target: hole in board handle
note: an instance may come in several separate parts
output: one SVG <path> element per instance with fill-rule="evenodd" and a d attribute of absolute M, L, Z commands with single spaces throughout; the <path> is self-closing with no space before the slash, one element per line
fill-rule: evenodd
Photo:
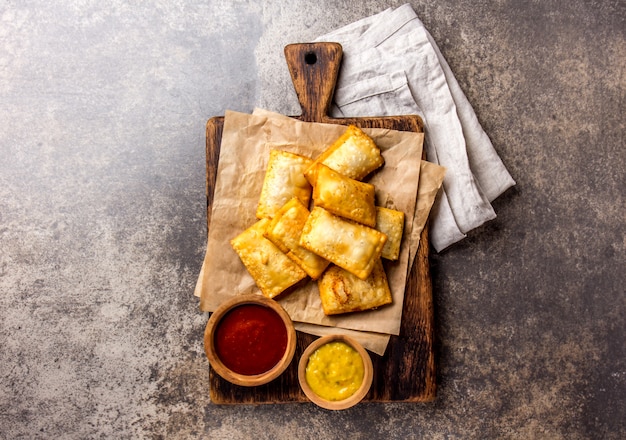
<path fill-rule="evenodd" d="M 315 64 L 317 61 L 317 57 L 315 53 L 316 52 L 309 52 L 305 54 L 304 59 L 306 64 L 311 65 Z"/>

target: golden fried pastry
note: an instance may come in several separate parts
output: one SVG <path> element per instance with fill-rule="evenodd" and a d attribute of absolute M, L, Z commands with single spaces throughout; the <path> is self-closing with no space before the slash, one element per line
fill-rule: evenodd
<path fill-rule="evenodd" d="M 367 279 L 363 280 L 335 265 L 330 266 L 318 281 L 319 292 L 323 310 L 326 315 L 332 315 L 373 309 L 392 302 L 392 297 L 387 278 L 381 260 L 377 259 L 372 272 Z"/>
<path fill-rule="evenodd" d="M 307 207 L 313 190 L 304 175 L 304 171 L 314 162 L 310 159 L 293 153 L 272 149 L 270 152 L 270 156 L 266 172 L 256 213 L 257 219 L 268 218 L 272 218 L 277 211 L 287 202 L 295 196 Z"/>
<path fill-rule="evenodd" d="M 321 163 L 338 172 L 346 176 L 356 180 L 361 180 L 370 173 L 384 164 L 384 159 L 381 154 L 380 150 L 371 137 L 354 125 L 350 125 L 344 133 L 314 161 L 313 165 Z M 306 177 L 313 186 L 314 184 L 316 171 L 312 165 L 305 173 Z"/>
<path fill-rule="evenodd" d="M 316 178 L 312 196 L 315 205 L 323 208 L 334 214 L 366 225 L 372 227 L 376 225 L 375 189 L 374 185 L 349 178 L 337 172 L 322 164 L 316 164 Z"/>
<path fill-rule="evenodd" d="M 388 239 L 382 251 L 382 257 L 391 260 L 396 260 L 399 258 L 400 248 L 404 226 L 404 212 L 382 207 L 376 207 L 377 214 L 376 219 L 376 229 L 385 234 Z"/>
<path fill-rule="evenodd" d="M 309 215 L 309 211 L 298 198 L 293 198 L 288 202 L 275 214 L 273 219 L 268 224 L 265 230 L 264 236 L 274 243 L 277 247 L 300 266 L 312 279 L 316 280 L 322 274 L 329 264 L 329 262 L 323 258 L 299 245 L 300 237 L 304 226 Z"/>
<path fill-rule="evenodd" d="M 335 215 L 320 207 L 315 207 L 311 212 L 304 226 L 299 245 L 309 250 L 352 273 L 361 279 L 365 279 L 369 276 L 381 254 L 384 245 L 387 240 L 386 235 L 373 228 L 347 220 Z"/>
<path fill-rule="evenodd" d="M 263 294 L 269 298 L 273 298 L 280 294 L 306 277 L 308 275 L 296 263 L 289 258 L 275 245 L 262 235 L 270 221 L 267 219 L 261 219 L 230 241 L 231 245 Z"/>

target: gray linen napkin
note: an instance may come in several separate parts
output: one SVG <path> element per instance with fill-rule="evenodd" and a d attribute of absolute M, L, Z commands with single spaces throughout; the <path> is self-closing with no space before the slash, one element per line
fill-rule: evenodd
<path fill-rule="evenodd" d="M 342 44 L 344 56 L 331 113 L 335 117 L 358 116 L 385 116 L 405 114 L 418 114 L 423 118 L 425 126 L 425 147 L 428 160 L 447 168 L 441 193 L 432 209 L 431 218 L 431 242 L 437 252 L 466 237 L 467 232 L 496 217 L 490 202 L 515 184 L 476 117 L 475 113 L 434 41 L 409 4 L 394 9 L 390 9 L 350 24 L 317 39 L 316 41 L 333 41 Z"/>

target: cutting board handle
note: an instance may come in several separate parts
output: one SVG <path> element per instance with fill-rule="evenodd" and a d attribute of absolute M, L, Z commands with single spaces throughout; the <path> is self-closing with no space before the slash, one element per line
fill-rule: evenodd
<path fill-rule="evenodd" d="M 308 122 L 323 122 L 327 119 L 341 63 L 343 53 L 342 46 L 338 43 L 319 42 L 321 43 L 301 43 L 287 45 L 284 50 L 285 56 L 296 93 L 302 109 L 302 113 L 299 119 Z"/>

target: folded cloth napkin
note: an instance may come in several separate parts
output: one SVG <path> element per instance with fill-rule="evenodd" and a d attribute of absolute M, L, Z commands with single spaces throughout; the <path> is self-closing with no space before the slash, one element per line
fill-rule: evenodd
<path fill-rule="evenodd" d="M 343 61 L 335 92 L 331 115 L 337 117 L 368 116 L 387 116 L 405 114 L 418 114 L 423 118 L 425 129 L 425 146 L 427 159 L 447 169 L 441 193 L 432 209 L 430 236 L 435 251 L 440 251 L 465 237 L 466 233 L 496 217 L 490 202 L 515 184 L 476 117 L 475 113 L 434 41 L 409 4 L 398 7 L 352 23 L 315 40 L 339 42 L 343 48 Z"/>

